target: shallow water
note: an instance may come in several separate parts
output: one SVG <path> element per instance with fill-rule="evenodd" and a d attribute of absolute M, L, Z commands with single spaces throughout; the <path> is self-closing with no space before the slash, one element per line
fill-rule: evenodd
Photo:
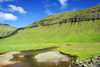
<path fill-rule="evenodd" d="M 3 66 L 4 67 L 69 67 L 69 66 L 73 67 L 72 61 L 75 61 L 75 58 L 71 57 L 67 55 L 65 56 L 71 59 L 70 60 L 69 62 L 65 62 L 53 63 L 47 63 L 49 62 L 43 63 L 38 63 L 33 57 L 40 53 L 42 53 L 52 51 L 58 48 L 56 47 L 52 47 L 54 48 L 48 48 L 40 50 L 36 50 L 32 51 L 34 50 L 28 51 L 23 51 L 19 54 L 13 55 L 15 57 L 10 60 L 11 61 L 15 61 L 13 62 L 18 61 L 19 61 L 21 62 L 16 64 Z M 21 56 L 25 55 L 24 56 L 23 58 L 19 58 L 19 56 L 23 55 Z"/>

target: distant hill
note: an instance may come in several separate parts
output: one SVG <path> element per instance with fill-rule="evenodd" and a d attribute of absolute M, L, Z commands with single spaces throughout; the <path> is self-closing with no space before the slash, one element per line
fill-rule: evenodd
<path fill-rule="evenodd" d="M 3 37 L 8 35 L 17 29 L 17 28 L 10 26 L 7 24 L 0 24 L 0 37 Z"/>
<path fill-rule="evenodd" d="M 25 27 L 17 29 L 15 33 L 17 32 L 17 34 L 12 34 L 15 36 L 11 36 L 0 40 L 0 43 L 3 44 L 10 44 L 8 43 L 13 44 L 13 43 L 18 44 L 27 44 L 44 43 L 100 43 L 100 5 L 97 5 L 89 8 L 73 11 L 69 11 L 61 13 L 51 15 L 43 19 L 37 21 Z"/>

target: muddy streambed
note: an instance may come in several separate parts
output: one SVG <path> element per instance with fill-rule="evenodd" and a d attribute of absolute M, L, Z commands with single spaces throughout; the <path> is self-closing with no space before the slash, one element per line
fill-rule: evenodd
<path fill-rule="evenodd" d="M 14 63 L 1 66 L 2 67 L 70 67 L 68 66 L 72 67 L 73 67 L 73 66 L 72 62 L 76 60 L 75 59 L 74 57 L 71 57 L 67 55 L 62 54 L 58 51 L 57 50 L 56 51 L 57 47 L 51 47 L 53 48 L 48 48 L 40 50 L 36 50 L 26 51 L 21 51 L 21 52 L 17 54 L 13 54 L 12 56 L 14 56 L 8 61 L 12 62 L 16 62 Z"/>

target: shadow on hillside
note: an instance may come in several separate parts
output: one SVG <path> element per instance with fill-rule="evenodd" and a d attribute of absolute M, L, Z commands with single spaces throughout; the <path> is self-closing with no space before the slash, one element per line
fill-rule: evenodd
<path fill-rule="evenodd" d="M 20 31 L 18 29 L 16 30 L 9 35 L 2 37 L 0 37 L 0 39 L 3 39 L 14 35 L 18 33 L 16 32 Z"/>

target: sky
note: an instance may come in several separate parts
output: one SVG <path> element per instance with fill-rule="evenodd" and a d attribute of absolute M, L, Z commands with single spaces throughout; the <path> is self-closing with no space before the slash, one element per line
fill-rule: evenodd
<path fill-rule="evenodd" d="M 100 0 L 0 0 L 0 24 L 9 24 L 10 26 L 17 27 L 17 28 L 24 27 L 38 20 L 45 18 L 50 15 L 63 12 L 68 11 L 72 11 L 86 8 L 96 5 L 100 4 Z"/>

